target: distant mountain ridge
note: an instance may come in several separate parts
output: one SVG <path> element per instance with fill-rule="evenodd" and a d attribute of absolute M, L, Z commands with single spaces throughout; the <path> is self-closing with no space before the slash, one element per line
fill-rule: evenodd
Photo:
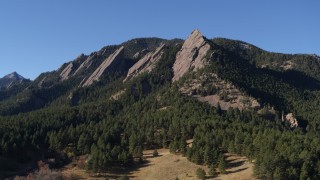
<path fill-rule="evenodd" d="M 141 38 L 133 39 L 118 45 L 110 45 L 88 55 L 81 54 L 72 61 L 65 63 L 58 70 L 43 73 L 27 85 L 15 89 L 15 93 L 6 92 L 0 102 L 0 114 L 14 114 L 21 111 L 21 107 L 26 107 L 25 112 L 47 106 L 57 101 L 68 101 L 69 97 L 74 105 L 82 102 L 83 95 L 79 94 L 84 87 L 93 89 L 97 86 L 106 85 L 118 79 L 125 84 L 141 76 L 165 70 L 157 67 L 167 68 L 171 83 L 178 83 L 181 93 L 193 96 L 214 106 L 223 105 L 224 111 L 230 107 L 236 107 L 240 109 L 254 105 L 241 103 L 250 99 L 251 103 L 260 104 L 262 109 L 265 103 L 282 109 L 279 101 L 274 102 L 268 97 L 261 96 L 260 89 L 258 95 L 255 90 L 249 87 L 249 82 L 240 82 L 236 79 L 242 76 L 242 80 L 251 78 L 251 74 L 263 74 L 273 70 L 272 75 L 300 88 L 307 87 L 318 88 L 320 84 L 320 65 L 319 57 L 314 55 L 296 55 L 267 52 L 253 45 L 240 41 L 221 38 L 208 39 L 196 28 L 186 40 L 177 39 L 169 40 L 157 38 Z M 15 72 L 2 78 L 0 86 L 2 89 L 18 85 L 27 80 Z M 204 80 L 212 82 L 206 77 L 212 77 L 220 82 L 220 86 L 216 84 L 206 86 Z M 171 62 L 166 67 L 162 67 L 164 63 L 163 59 L 168 59 L 169 51 L 176 50 L 171 56 Z M 195 75 L 199 70 L 206 71 L 199 74 L 191 82 L 187 80 L 191 74 Z M 231 91 L 237 92 L 237 98 Z M 213 92 L 211 88 L 219 88 Z M 234 77 L 232 75 L 237 73 L 241 73 Z M 232 99 L 237 102 L 228 102 Z M 219 73 L 218 67 L 222 68 Z M 144 89 L 149 89 L 145 85 Z M 118 91 L 123 92 L 123 88 Z M 202 98 L 197 97 L 202 94 Z"/>
<path fill-rule="evenodd" d="M 20 75 L 16 72 L 12 72 L 14 73 L 11 73 L 7 75 L 0 79 L 0 89 L 9 88 L 13 86 L 14 85 L 18 85 L 25 81 L 29 81 L 27 79 Z"/>

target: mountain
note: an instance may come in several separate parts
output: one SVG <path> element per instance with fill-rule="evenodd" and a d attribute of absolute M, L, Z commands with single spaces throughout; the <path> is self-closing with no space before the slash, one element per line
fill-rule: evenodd
<path fill-rule="evenodd" d="M 194 30 L 185 40 L 177 39 L 168 40 L 157 38 L 141 38 L 130 40 L 118 45 L 107 46 L 88 55 L 81 54 L 73 60 L 64 64 L 58 70 L 43 73 L 32 82 L 17 84 L 12 88 L 0 90 L 0 171 L 9 176 L 7 172 L 19 169 L 22 163 L 41 160 L 55 159 L 51 166 L 58 167 L 70 160 L 83 155 L 89 155 L 85 167 L 94 172 L 109 171 L 114 167 L 126 168 L 139 159 L 143 162 L 142 151 L 146 149 L 169 148 L 171 152 L 184 154 L 193 163 L 211 166 L 217 166 L 223 160 L 225 152 L 237 153 L 255 160 L 255 170 L 257 178 L 266 179 L 293 179 L 309 177 L 319 179 L 320 150 L 318 146 L 320 139 L 320 105 L 320 63 L 318 55 L 300 54 L 286 54 L 269 52 L 245 42 L 221 38 L 208 39 L 198 30 Z M 192 146 L 187 146 L 186 140 L 193 140 Z"/>
<path fill-rule="evenodd" d="M 177 53 L 176 60 L 173 66 L 174 74 L 173 81 L 177 81 L 178 80 L 186 73 L 190 71 L 190 69 L 196 70 L 202 68 L 207 64 L 209 59 L 207 58 L 206 57 L 211 49 L 212 49 L 212 47 L 209 43 L 209 41 L 206 41 L 204 36 L 197 30 L 194 30 L 188 38 L 183 44 L 181 50 Z"/>
<path fill-rule="evenodd" d="M 2 89 L 9 88 L 15 85 L 18 85 L 25 81 L 29 81 L 27 79 L 20 75 L 16 72 L 14 72 L 12 73 L 7 75 L 0 79 L 0 89 Z"/>

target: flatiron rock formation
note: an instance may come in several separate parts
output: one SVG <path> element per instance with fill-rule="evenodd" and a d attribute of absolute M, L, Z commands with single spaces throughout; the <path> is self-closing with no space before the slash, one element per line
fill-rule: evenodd
<path fill-rule="evenodd" d="M 154 51 L 148 53 L 141 59 L 130 68 L 128 72 L 127 77 L 123 80 L 126 81 L 136 76 L 145 72 L 151 72 L 153 68 L 154 68 L 156 64 L 161 58 L 163 54 L 163 50 L 165 46 L 165 44 L 163 44 Z"/>
<path fill-rule="evenodd" d="M 178 80 L 186 73 L 192 68 L 195 70 L 199 69 L 205 66 L 207 62 L 206 58 L 207 54 L 211 48 L 210 44 L 206 41 L 204 37 L 198 30 L 194 30 L 188 38 L 184 43 L 180 51 L 177 53 L 176 60 L 173 66 L 174 76 L 172 80 L 173 82 Z"/>
<path fill-rule="evenodd" d="M 75 72 L 74 74 L 78 74 L 81 70 L 86 69 L 87 69 L 91 66 L 92 62 L 92 61 L 95 57 L 96 59 L 97 53 L 94 53 L 88 57 L 79 67 Z"/>
<path fill-rule="evenodd" d="M 66 68 L 65 67 L 61 73 L 60 72 L 61 81 L 67 80 L 72 74 L 71 74 L 73 67 L 73 63 L 72 62 L 68 64 Z"/>
<path fill-rule="evenodd" d="M 84 61 L 85 60 L 87 56 L 86 56 L 83 54 L 82 54 L 78 56 L 75 60 L 71 62 L 66 66 L 63 69 L 59 75 L 60 77 L 60 81 L 63 81 L 68 79 L 76 74 L 75 72 L 78 68 L 80 63 Z"/>
<path fill-rule="evenodd" d="M 121 57 L 124 48 L 123 46 L 118 49 L 106 59 L 103 62 L 91 75 L 79 85 L 83 87 L 91 85 L 94 81 L 98 81 L 102 75 L 108 68 L 109 67 L 118 60 L 121 59 L 122 55 Z"/>

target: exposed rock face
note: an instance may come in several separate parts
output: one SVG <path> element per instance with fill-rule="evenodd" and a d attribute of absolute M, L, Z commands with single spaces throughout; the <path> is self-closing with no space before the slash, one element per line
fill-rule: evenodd
<path fill-rule="evenodd" d="M 285 71 L 288 70 L 295 68 L 293 67 L 297 65 L 291 61 L 285 61 L 280 67 L 284 69 Z"/>
<path fill-rule="evenodd" d="M 210 44 L 206 41 L 204 37 L 198 30 L 194 30 L 192 33 L 184 43 L 180 51 L 177 53 L 176 60 L 173 66 L 174 76 L 172 80 L 172 81 L 176 81 L 178 80 L 187 72 L 192 68 L 194 68 L 194 70 L 199 69 L 205 66 L 207 62 L 207 61 L 206 57 L 208 52 L 211 48 Z"/>
<path fill-rule="evenodd" d="M 251 49 L 251 46 L 250 45 L 245 43 L 241 43 L 240 46 L 242 49 Z"/>
<path fill-rule="evenodd" d="M 72 74 L 72 70 L 74 65 L 73 64 L 72 62 L 68 64 L 67 67 L 66 66 L 60 74 L 61 80 L 62 81 L 67 80 Z"/>
<path fill-rule="evenodd" d="M 128 72 L 127 77 L 123 80 L 126 81 L 136 76 L 145 72 L 151 72 L 155 66 L 156 64 L 161 58 L 163 54 L 163 50 L 165 46 L 165 44 L 163 44 L 155 50 L 155 51 L 147 53 L 147 54 L 130 68 Z"/>
<path fill-rule="evenodd" d="M 204 73 L 196 72 L 193 78 L 186 80 L 180 87 L 180 92 L 186 95 L 191 96 L 197 99 L 202 102 L 206 102 L 215 107 L 219 105 L 222 110 L 227 110 L 230 108 L 236 108 L 240 110 L 250 109 L 257 110 L 261 108 L 260 104 L 257 100 L 252 97 L 248 96 L 244 94 L 232 84 L 223 80 L 223 79 L 219 78 L 217 74 L 211 73 Z"/>
<path fill-rule="evenodd" d="M 137 52 L 138 53 L 134 54 L 133 59 L 140 59 L 141 58 L 148 53 L 148 50 L 146 49 L 142 49 L 144 50 Z"/>
<path fill-rule="evenodd" d="M 124 89 L 114 94 L 110 97 L 110 100 L 118 100 L 120 97 L 121 99 L 121 97 L 126 91 L 126 89 Z"/>
<path fill-rule="evenodd" d="M 290 126 L 291 128 L 298 127 L 298 120 L 294 117 L 293 113 L 290 113 L 288 114 L 284 117 L 282 117 L 282 121 L 286 121 L 290 123 Z"/>
<path fill-rule="evenodd" d="M 80 63 L 84 61 L 86 58 L 87 57 L 83 54 L 82 54 L 78 56 L 75 60 L 71 62 L 65 67 L 64 68 L 61 72 L 59 76 L 60 76 L 60 81 L 62 81 L 66 80 L 75 75 L 75 69 L 76 71 Z"/>
<path fill-rule="evenodd" d="M 121 59 L 122 55 L 121 57 L 124 48 L 123 46 L 117 50 L 106 59 L 103 62 L 91 75 L 79 85 L 83 87 L 91 85 L 94 81 L 98 81 L 102 75 L 108 68 L 109 67 L 118 60 Z"/>
<path fill-rule="evenodd" d="M 90 67 L 92 63 L 92 60 L 98 55 L 95 53 L 91 55 L 79 66 L 79 67 L 75 72 L 74 74 L 76 74 L 82 70 L 82 69 L 86 69 Z"/>
<path fill-rule="evenodd" d="M 40 81 L 38 84 L 38 87 L 41 88 L 45 82 L 47 78 L 45 75 Z"/>

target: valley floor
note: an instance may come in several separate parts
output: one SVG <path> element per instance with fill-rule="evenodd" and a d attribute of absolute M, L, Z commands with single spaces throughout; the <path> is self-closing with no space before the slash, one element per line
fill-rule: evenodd
<path fill-rule="evenodd" d="M 170 179 L 174 180 L 177 176 L 180 180 L 187 179 L 194 180 L 198 179 L 195 172 L 198 167 L 202 168 L 208 173 L 208 168 L 204 166 L 197 165 L 188 161 L 186 157 L 179 155 L 170 154 L 168 149 L 159 149 L 159 157 L 152 157 L 152 150 L 144 151 L 144 157 L 146 158 L 146 162 L 142 165 L 131 170 L 121 172 L 112 174 L 110 173 L 106 174 L 104 173 L 88 174 L 85 170 L 74 167 L 71 165 L 66 166 L 62 171 L 63 175 L 67 177 L 79 179 L 103 179 L 107 178 L 114 179 L 123 175 L 126 175 L 130 177 L 130 179 L 137 180 L 157 180 Z M 223 175 L 219 175 L 216 177 L 211 177 L 207 175 L 207 179 L 224 180 L 248 180 L 255 179 L 253 176 L 253 164 L 248 161 L 246 157 L 240 156 L 233 154 L 225 154 L 228 165 L 227 174 Z"/>

